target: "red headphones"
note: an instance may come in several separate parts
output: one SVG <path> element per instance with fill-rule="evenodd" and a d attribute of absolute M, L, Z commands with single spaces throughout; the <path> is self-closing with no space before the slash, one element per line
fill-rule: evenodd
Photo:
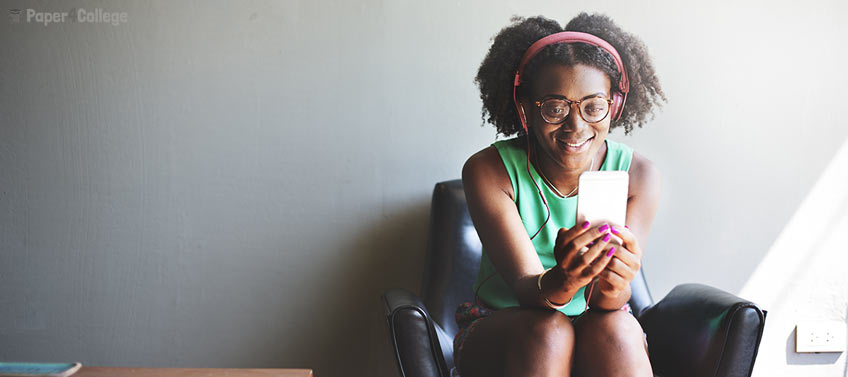
<path fill-rule="evenodd" d="M 617 68 L 621 76 L 617 90 L 612 87 L 612 99 L 614 101 L 610 110 L 613 120 L 618 120 L 622 113 L 629 89 L 629 83 L 626 71 L 619 55 L 615 48 L 610 44 L 604 40 L 591 34 L 580 32 L 568 31 L 552 34 L 540 39 L 532 44 L 525 52 L 515 73 L 513 92 L 513 97 L 523 129 L 527 133 L 528 129 L 524 112 L 516 96 L 517 88 L 520 84 L 520 77 L 527 63 L 546 46 L 558 43 L 584 43 L 596 46 L 601 48 L 608 52 L 614 59 Z"/>

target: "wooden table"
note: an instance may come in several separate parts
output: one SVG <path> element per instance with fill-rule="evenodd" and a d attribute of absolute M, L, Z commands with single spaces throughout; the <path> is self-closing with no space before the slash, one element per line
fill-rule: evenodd
<path fill-rule="evenodd" d="M 313 377 L 312 369 L 245 369 L 223 368 L 138 368 L 116 367 L 92 367 L 84 366 L 70 377 Z"/>

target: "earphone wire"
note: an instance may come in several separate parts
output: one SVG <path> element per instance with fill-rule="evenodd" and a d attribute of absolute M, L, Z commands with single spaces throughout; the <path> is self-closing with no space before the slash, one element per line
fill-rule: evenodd
<path fill-rule="evenodd" d="M 564 31 L 546 36 L 531 44 L 524 53 L 516 71 L 513 82 L 513 101 L 516 106 L 517 115 L 527 138 L 527 156 L 526 169 L 546 208 L 547 214 L 546 218 L 542 225 L 530 239 L 532 240 L 539 234 L 551 217 L 551 210 L 543 193 L 529 169 L 530 140 L 523 107 L 519 103 L 517 96 L 517 89 L 520 84 L 524 66 L 540 51 L 548 45 L 556 43 L 585 43 L 599 47 L 611 55 L 621 76 L 618 83 L 618 92 L 613 94 L 615 110 L 612 115 L 614 121 L 621 117 L 629 90 L 629 80 L 624 63 L 614 46 L 601 38 L 587 33 L 568 31 Z M 581 316 L 589 309 L 589 303 L 595 282 L 594 279 L 589 289 L 589 294 L 586 300 L 586 305 Z M 482 285 L 497 273 L 493 272 L 480 283 L 475 290 L 475 300 L 478 299 L 477 295 Z M 590 167 L 590 171 L 594 164 L 594 157 Z"/>
<path fill-rule="evenodd" d="M 529 169 L 530 151 L 530 146 L 529 133 L 527 136 L 527 162 L 526 166 L 528 174 L 533 182 L 547 210 L 547 217 L 537 232 L 530 238 L 531 240 L 540 233 L 550 218 L 551 214 L 550 208 L 542 191 L 536 182 Z M 588 311 L 591 298 L 596 281 L 593 279 L 589 287 L 588 295 L 586 295 L 584 310 L 577 317 L 578 319 L 584 315 Z M 594 155 L 588 170 L 590 171 L 593 169 L 594 161 Z M 490 277 L 493 275 L 491 275 L 484 280 L 484 283 Z M 540 176 L 544 177 L 540 171 Z"/>
<path fill-rule="evenodd" d="M 532 174 L 529 167 L 530 155 L 530 143 L 529 134 L 526 134 L 527 151 L 526 168 L 528 175 L 536 188 L 541 199 L 546 208 L 546 218 L 538 230 L 530 238 L 531 241 L 539 234 L 551 217 L 551 210 L 543 193 Z M 578 319 L 584 315 L 589 309 L 589 305 L 596 281 L 594 280 L 590 283 L 588 295 L 586 295 L 584 310 L 577 317 Z M 495 276 L 497 272 L 493 272 L 484 279 L 480 283 L 475 290 L 475 301 L 478 300 L 479 291 L 486 282 L 491 278 Z M 594 156 L 591 164 L 589 168 L 590 172 L 592 170 L 594 163 Z"/>
<path fill-rule="evenodd" d="M 537 183 L 531 172 L 529 167 L 530 155 L 530 139 L 529 133 L 525 136 L 527 143 L 527 150 L 526 169 L 531 179 L 539 194 L 542 201 L 545 206 L 547 214 L 546 218 L 539 228 L 530 238 L 531 242 L 541 231 L 549 220 L 551 216 L 551 211 L 546 199 L 541 189 Z"/>
<path fill-rule="evenodd" d="M 551 216 L 550 208 L 542 191 L 538 184 L 536 183 L 535 179 L 530 171 L 529 163 L 530 157 L 530 145 L 529 134 L 525 136 L 527 144 L 527 150 L 526 169 L 531 180 L 533 182 L 542 201 L 545 206 L 547 215 L 546 214 L 546 218 L 540 227 L 530 238 L 531 241 L 539 234 L 549 220 Z M 486 282 L 496 274 L 496 272 L 493 272 L 484 279 L 480 283 L 475 290 L 475 302 L 477 298 L 479 291 Z"/>

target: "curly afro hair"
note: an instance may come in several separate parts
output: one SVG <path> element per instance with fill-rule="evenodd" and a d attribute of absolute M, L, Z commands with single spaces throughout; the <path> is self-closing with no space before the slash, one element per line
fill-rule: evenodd
<path fill-rule="evenodd" d="M 619 52 L 630 81 L 630 87 L 625 107 L 620 118 L 611 122 L 610 130 L 623 126 L 626 135 L 636 126 L 641 127 L 648 121 L 649 114 L 653 119 L 653 111 L 667 101 L 656 74 L 646 46 L 635 36 L 624 31 L 605 15 L 581 13 L 570 21 L 563 30 L 557 22 L 540 16 L 529 18 L 513 17 L 510 25 L 502 29 L 495 37 L 492 45 L 480 66 L 475 81 L 479 88 L 482 101 L 482 118 L 495 126 L 499 134 L 507 136 L 524 134 L 512 97 L 514 75 L 524 53 L 531 44 L 544 37 L 562 31 L 579 31 L 595 35 L 607 41 Z M 518 91 L 519 96 L 527 93 L 540 69 L 548 64 L 560 64 L 565 65 L 584 64 L 598 68 L 608 75 L 613 86 L 617 86 L 620 78 L 612 56 L 599 47 L 581 43 L 549 45 L 543 49 L 526 65 Z"/>

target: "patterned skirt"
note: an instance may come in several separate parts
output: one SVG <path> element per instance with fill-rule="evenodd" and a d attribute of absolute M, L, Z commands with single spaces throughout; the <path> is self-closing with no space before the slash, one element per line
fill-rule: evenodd
<path fill-rule="evenodd" d="M 485 305 L 479 297 L 475 297 L 475 303 L 465 302 L 459 305 L 456 310 L 455 315 L 456 322 L 458 326 L 458 331 L 455 336 L 453 344 L 455 364 L 458 365 L 464 343 L 468 336 L 479 322 L 479 320 L 487 317 L 494 313 L 496 310 Z M 631 314 L 633 313 L 629 304 L 624 305 L 621 309 Z M 568 316 L 573 321 L 581 316 Z"/>

